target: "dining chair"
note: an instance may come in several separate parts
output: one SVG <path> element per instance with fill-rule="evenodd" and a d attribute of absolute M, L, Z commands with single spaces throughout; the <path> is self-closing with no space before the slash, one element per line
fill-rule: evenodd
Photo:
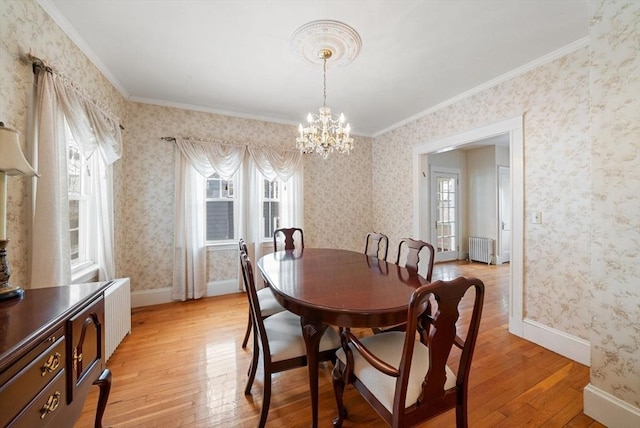
<path fill-rule="evenodd" d="M 342 348 L 336 352 L 337 360 L 332 374 L 334 391 L 338 409 L 338 416 L 333 422 L 334 427 L 341 427 L 347 413 L 342 399 L 346 384 L 352 384 L 388 424 L 393 427 L 412 426 L 451 409 L 456 409 L 456 428 L 467 428 L 467 401 L 469 374 L 480 323 L 484 297 L 484 284 L 479 279 L 460 277 L 450 281 L 437 281 L 422 286 L 413 292 L 409 302 L 406 332 L 386 332 L 358 339 L 348 328 L 341 330 Z M 460 354 L 455 372 L 446 363 L 454 346 L 460 349 Z M 465 312 L 471 293 L 463 301 L 463 297 L 471 287 L 475 290 L 470 316 Z M 464 339 L 458 335 L 458 331 L 466 331 Z M 417 339 L 418 324 L 423 327 Z M 457 325 L 459 320 L 464 327 Z"/>
<path fill-rule="evenodd" d="M 399 242 L 396 264 L 400 265 L 401 257 L 403 253 L 403 249 L 406 248 L 405 252 L 407 253 L 404 267 L 412 273 L 414 274 L 418 274 L 419 266 L 421 260 L 420 256 L 425 248 L 429 251 L 429 258 L 427 261 L 427 267 L 426 272 L 423 276 L 427 281 L 431 281 L 432 277 L 435 253 L 434 247 L 430 244 L 424 241 L 411 239 L 412 238 L 404 238 Z"/>
<path fill-rule="evenodd" d="M 382 260 L 386 261 L 388 253 L 388 237 L 381 233 L 371 232 L 367 234 L 365 247 L 364 254 L 375 257 Z"/>
<path fill-rule="evenodd" d="M 256 375 L 260 352 L 262 353 L 263 383 L 263 399 L 259 423 L 260 428 L 264 427 L 268 416 L 271 394 L 271 378 L 272 374 L 307 365 L 307 358 L 305 342 L 303 337 L 300 317 L 288 311 L 284 311 L 263 319 L 261 315 L 261 309 L 254 281 L 253 269 L 247 253 L 241 253 L 241 260 L 243 277 L 250 299 L 250 308 L 254 326 L 254 349 L 250 371 L 245 390 L 245 395 L 249 395 Z M 340 347 L 340 339 L 334 328 L 328 327 L 320 341 L 318 361 L 335 361 L 335 351 Z"/>
<path fill-rule="evenodd" d="M 284 250 L 292 250 L 296 248 L 296 241 L 298 242 L 297 248 L 304 248 L 304 238 L 302 229 L 293 227 L 294 228 L 281 228 L 274 231 L 273 237 L 274 251 L 278 251 L 278 243 L 279 235 L 284 235 Z M 297 233 L 298 239 L 296 240 L 296 231 Z"/>
<path fill-rule="evenodd" d="M 269 287 L 265 285 L 265 287 L 257 291 L 258 298 L 260 302 L 261 312 L 261 317 L 266 318 L 277 313 L 284 311 L 284 308 L 278 303 Z M 253 326 L 251 314 L 249 313 L 246 331 L 242 343 L 242 349 L 246 348 Z M 248 256 L 248 250 L 244 240 L 240 238 L 239 245 L 240 255 L 245 254 Z"/>

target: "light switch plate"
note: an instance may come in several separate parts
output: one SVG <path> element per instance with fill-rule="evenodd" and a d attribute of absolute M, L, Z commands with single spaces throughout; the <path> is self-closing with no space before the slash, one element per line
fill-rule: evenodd
<path fill-rule="evenodd" d="M 531 223 L 536 224 L 542 224 L 542 213 L 540 212 L 533 212 L 531 216 Z"/>

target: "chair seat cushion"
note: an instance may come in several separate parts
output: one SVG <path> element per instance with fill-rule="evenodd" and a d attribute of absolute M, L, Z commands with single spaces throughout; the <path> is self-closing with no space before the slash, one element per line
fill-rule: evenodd
<path fill-rule="evenodd" d="M 301 326 L 300 317 L 286 310 L 264 319 L 264 325 L 268 339 L 272 361 L 279 361 L 302 356 L 306 356 L 306 349 Z M 339 336 L 333 328 L 329 326 L 326 330 L 320 342 L 320 352 L 332 349 L 337 349 L 340 345 L 340 341 Z"/>
<path fill-rule="evenodd" d="M 257 294 L 260 306 L 262 317 L 267 317 L 280 312 L 284 311 L 284 308 L 279 304 L 275 298 L 271 289 L 267 287 L 261 289 L 257 291 Z"/>
<path fill-rule="evenodd" d="M 392 413 L 397 378 L 386 375 L 376 369 L 350 344 L 354 359 L 354 374 L 362 383 L 380 402 L 388 411 Z M 405 332 L 388 332 L 373 335 L 360 339 L 361 343 L 375 355 L 387 363 L 398 368 L 402 357 L 405 336 Z M 415 404 L 422 390 L 422 383 L 429 367 L 429 349 L 420 342 L 416 340 L 412 361 L 406 396 L 405 408 Z M 456 381 L 455 373 L 446 365 L 446 381 L 443 389 L 447 390 L 455 387 Z M 336 357 L 346 365 L 345 351 L 341 348 L 336 353 Z"/>

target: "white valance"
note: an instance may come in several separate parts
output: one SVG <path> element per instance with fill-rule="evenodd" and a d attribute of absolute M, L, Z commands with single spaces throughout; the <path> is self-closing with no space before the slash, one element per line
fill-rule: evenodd
<path fill-rule="evenodd" d="M 302 161 L 302 156 L 300 151 L 296 150 L 283 150 L 261 147 L 248 147 L 249 152 L 255 162 L 256 166 L 265 178 L 271 181 L 277 178 L 284 182 L 288 181 L 291 176 L 297 171 Z"/>
<path fill-rule="evenodd" d="M 205 177 L 209 177 L 215 173 L 219 174 L 222 179 L 230 179 L 241 166 L 245 151 L 245 147 L 243 146 L 218 143 L 203 142 L 186 139 L 176 139 L 176 143 L 180 150 L 198 173 Z"/>
<path fill-rule="evenodd" d="M 299 170 L 302 162 L 302 154 L 296 150 L 287 150 L 263 147 L 248 147 L 241 145 L 202 141 L 185 138 L 176 138 L 176 143 L 179 149 L 196 171 L 204 177 L 209 177 L 215 173 L 224 179 L 230 179 L 241 166 L 246 149 L 253 159 L 258 170 L 269 180 L 279 179 L 284 182 L 288 181 L 295 172 Z"/>
<path fill-rule="evenodd" d="M 42 85 L 43 80 L 49 79 L 53 87 L 58 105 L 64 115 L 73 135 L 81 150 L 86 160 L 97 150 L 106 164 L 111 165 L 122 156 L 122 136 L 119 121 L 101 110 L 88 98 L 62 76 L 51 73 L 45 72 L 38 75 L 41 79 L 38 84 Z"/>

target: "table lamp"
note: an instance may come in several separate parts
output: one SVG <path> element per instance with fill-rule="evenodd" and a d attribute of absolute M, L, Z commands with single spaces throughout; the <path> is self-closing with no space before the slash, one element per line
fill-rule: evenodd
<path fill-rule="evenodd" d="M 8 244 L 7 233 L 7 176 L 23 175 L 34 176 L 38 175 L 25 158 L 20 147 L 19 132 L 15 130 L 4 126 L 4 123 L 0 122 L 0 301 L 20 297 L 25 293 L 21 287 L 9 284 L 10 272 L 6 252 L 6 248 Z"/>

